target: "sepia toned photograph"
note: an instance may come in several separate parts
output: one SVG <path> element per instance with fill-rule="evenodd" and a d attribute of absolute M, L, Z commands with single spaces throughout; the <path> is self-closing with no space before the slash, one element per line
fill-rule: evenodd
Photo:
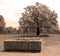
<path fill-rule="evenodd" d="M 60 1 L 58 0 L 0 0 L 0 56 L 60 56 Z"/>

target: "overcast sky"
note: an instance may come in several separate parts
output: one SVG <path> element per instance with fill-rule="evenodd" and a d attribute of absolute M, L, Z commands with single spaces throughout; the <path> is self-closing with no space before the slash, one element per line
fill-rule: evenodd
<path fill-rule="evenodd" d="M 58 20 L 58 24 L 60 24 L 60 0 L 0 0 L 0 15 L 3 15 L 4 18 L 6 23 L 6 26 L 9 27 L 9 26 L 16 27 L 19 25 L 18 22 L 22 12 L 24 12 L 24 9 L 22 9 L 29 5 L 36 4 L 34 3 L 38 2 L 42 3 L 48 6 L 49 7 L 51 8 L 49 9 L 55 10 L 58 15 L 58 19 L 56 20 Z"/>

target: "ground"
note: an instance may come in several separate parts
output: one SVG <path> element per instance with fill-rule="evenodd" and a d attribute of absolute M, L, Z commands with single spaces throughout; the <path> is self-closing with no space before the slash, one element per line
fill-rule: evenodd
<path fill-rule="evenodd" d="M 58 34 L 50 34 L 49 37 L 40 37 L 42 40 L 42 48 L 40 49 L 42 49 L 40 53 L 39 52 L 35 53 L 29 52 L 6 52 L 1 49 L 3 49 L 4 41 L 4 40 L 14 38 L 19 38 L 17 36 L 19 35 L 0 35 L 0 56 L 60 56 L 60 35 Z"/>

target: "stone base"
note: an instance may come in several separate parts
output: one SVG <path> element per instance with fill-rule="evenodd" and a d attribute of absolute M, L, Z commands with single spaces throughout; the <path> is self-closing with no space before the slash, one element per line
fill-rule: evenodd
<path fill-rule="evenodd" d="M 12 50 L 19 51 L 41 51 L 41 40 L 39 39 L 40 40 L 36 39 L 31 39 L 27 38 L 26 40 L 25 37 L 22 41 L 22 39 L 17 39 L 5 40 L 4 43 L 4 50 L 5 50 L 9 51 L 7 50 L 14 51 Z"/>

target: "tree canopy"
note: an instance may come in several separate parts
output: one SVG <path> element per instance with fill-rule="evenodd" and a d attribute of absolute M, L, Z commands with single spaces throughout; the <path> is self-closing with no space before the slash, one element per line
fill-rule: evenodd
<path fill-rule="evenodd" d="M 5 26 L 5 23 L 4 18 L 1 14 L 0 17 L 0 34 L 2 32 Z"/>
<path fill-rule="evenodd" d="M 47 7 L 48 6 L 41 3 L 38 3 L 38 1 L 35 5 L 27 6 L 25 9 L 24 7 L 25 11 L 26 12 L 22 13 L 22 16 L 19 20 L 20 27 L 21 31 L 21 33 L 34 33 L 38 34 L 36 33 L 40 34 L 42 32 L 51 32 L 53 30 L 54 31 L 58 29 L 57 25 L 58 26 L 57 22 L 58 24 L 57 19 L 57 14 L 53 9 L 53 11 L 49 9 L 51 8 Z"/>

